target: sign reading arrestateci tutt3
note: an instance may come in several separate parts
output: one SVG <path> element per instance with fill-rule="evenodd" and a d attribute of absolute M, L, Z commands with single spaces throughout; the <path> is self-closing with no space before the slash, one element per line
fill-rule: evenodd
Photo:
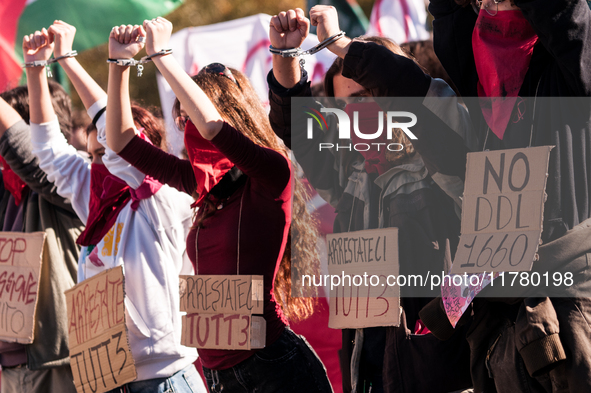
<path fill-rule="evenodd" d="M 188 313 L 182 318 L 182 332 L 181 343 L 186 346 L 200 348 L 231 349 L 240 349 L 247 350 L 264 347 L 266 335 L 266 322 L 262 316 L 257 316 L 252 314 L 263 314 L 263 276 L 251 275 L 196 275 L 194 276 L 180 276 L 180 309 Z"/>
<path fill-rule="evenodd" d="M 332 279 L 339 278 L 339 285 L 331 285 L 329 311 L 329 327 L 335 329 L 373 327 L 380 326 L 398 326 L 400 322 L 400 294 L 399 287 L 387 285 L 386 278 L 398 276 L 399 271 L 398 248 L 398 228 L 384 228 L 327 235 L 328 269 Z M 361 281 L 366 277 L 370 277 L 369 282 Z"/>
<path fill-rule="evenodd" d="M 108 391 L 136 379 L 137 375 L 133 357 L 129 346 L 125 321 L 125 297 L 123 268 L 119 266 L 100 273 L 78 284 L 66 292 L 68 312 L 70 361 L 76 388 L 79 393 L 100 393 Z"/>

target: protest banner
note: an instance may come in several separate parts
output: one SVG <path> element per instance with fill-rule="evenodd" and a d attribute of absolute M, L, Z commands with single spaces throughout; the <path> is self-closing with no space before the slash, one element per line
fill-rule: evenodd
<path fill-rule="evenodd" d="M 34 328 L 34 320 L 37 301 L 38 286 L 40 277 L 45 234 L 44 232 L 28 233 L 0 232 L 0 340 L 25 344 L 33 342 Z"/>
<path fill-rule="evenodd" d="M 265 319 L 252 314 L 263 314 L 263 298 L 264 294 L 263 275 L 196 275 L 194 276 L 180 276 L 180 310 L 187 313 L 182 320 L 182 332 L 181 343 L 187 346 L 199 348 L 232 349 L 241 349 L 246 350 L 265 347 L 266 324 Z"/>
<path fill-rule="evenodd" d="M 68 312 L 70 360 L 76 389 L 80 393 L 102 393 L 113 389 L 136 379 L 137 375 L 133 357 L 129 346 L 125 321 L 125 305 L 124 278 L 122 266 L 118 266 L 100 273 L 82 282 L 65 292 L 66 296 Z"/>
<path fill-rule="evenodd" d="M 399 287 L 394 285 L 388 285 L 388 278 L 396 277 L 399 271 L 398 248 L 398 228 L 386 228 L 327 235 L 328 265 L 329 278 L 330 282 L 329 327 L 335 329 L 373 327 L 378 326 L 398 326 L 400 322 L 400 314 Z"/>
<path fill-rule="evenodd" d="M 29 344 L 33 342 L 35 321 L 35 315 L 41 270 L 43 251 L 46 236 L 44 232 L 27 233 L 7 232 L 0 232 L 0 341 L 13 342 L 24 344 Z"/>
<path fill-rule="evenodd" d="M 501 150 L 472 153 L 468 153 L 465 188 L 462 209 L 461 238 L 452 268 L 453 274 L 511 271 L 527 271 L 531 270 L 541 236 L 548 164 L 551 146 L 542 146 L 520 149 Z"/>

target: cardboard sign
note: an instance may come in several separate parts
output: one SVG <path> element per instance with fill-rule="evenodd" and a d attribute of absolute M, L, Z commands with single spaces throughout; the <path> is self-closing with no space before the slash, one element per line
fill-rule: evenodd
<path fill-rule="evenodd" d="M 399 287 L 387 283 L 388 276 L 394 277 L 398 275 L 399 270 L 398 249 L 398 228 L 387 228 L 327 235 L 328 265 L 330 280 L 329 327 L 335 329 L 373 327 L 378 326 L 398 326 L 400 322 L 400 314 Z"/>
<path fill-rule="evenodd" d="M 238 349 L 247 350 L 259 348 L 264 348 L 266 335 L 266 322 L 263 317 L 245 314 L 201 313 L 189 314 L 182 317 L 182 333 L 181 344 L 186 346 L 199 348 L 232 349 Z"/>
<path fill-rule="evenodd" d="M 195 276 L 180 276 L 181 294 L 181 310 L 190 313 L 230 313 L 246 315 L 263 313 L 263 276 L 243 275 L 199 275 Z"/>
<path fill-rule="evenodd" d="M 452 274 L 506 271 L 530 271 L 541 238 L 547 171 L 551 146 L 538 147 L 473 153 L 468 153 L 465 188 L 462 210 L 462 223 L 460 243 L 452 267 Z"/>
<path fill-rule="evenodd" d="M 44 232 L 27 233 L 7 232 L 0 232 L 0 341 L 13 342 L 24 344 L 31 344 L 34 338 L 35 314 L 45 236 Z"/>
<path fill-rule="evenodd" d="M 123 268 L 119 266 L 100 273 L 78 284 L 71 289 L 65 292 L 67 301 L 69 330 L 70 362 L 76 388 L 79 393 L 100 393 L 105 392 L 135 380 L 137 376 L 134 362 L 128 342 L 127 331 L 125 323 L 124 286 Z"/>
<path fill-rule="evenodd" d="M 248 350 L 258 348 L 264 348 L 266 335 L 266 321 L 261 317 L 253 316 L 253 314 L 263 314 L 263 298 L 264 294 L 263 275 L 196 275 L 194 276 L 180 276 L 180 309 L 188 314 L 182 318 L 182 332 L 181 343 L 186 346 L 199 348 L 220 349 L 237 349 Z"/>

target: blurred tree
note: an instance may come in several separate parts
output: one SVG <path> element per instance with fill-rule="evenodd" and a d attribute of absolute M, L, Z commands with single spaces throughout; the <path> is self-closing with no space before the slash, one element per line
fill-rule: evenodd
<path fill-rule="evenodd" d="M 173 23 L 174 32 L 187 27 L 207 25 L 236 19 L 260 13 L 273 15 L 285 10 L 298 7 L 306 8 L 306 0 L 259 0 L 255 1 L 233 0 L 219 0 L 214 2 L 206 0 L 185 0 L 184 4 L 165 17 Z M 133 70 L 130 85 L 130 92 L 132 99 L 146 106 L 160 106 L 158 91 L 155 74 L 157 68 L 151 63 L 147 63 L 144 67 L 144 73 L 140 79 L 135 76 Z M 78 59 L 84 68 L 94 77 L 98 84 L 106 90 L 108 79 L 108 67 L 106 61 L 108 54 L 107 43 L 79 54 Z M 369 17 L 374 0 L 357 0 L 368 18 Z M 83 108 L 82 103 L 76 93 L 72 88 L 72 97 L 74 104 L 77 108 Z M 145 51 L 141 51 L 137 58 L 145 55 Z M 80 30 L 84 26 L 75 26 Z"/>

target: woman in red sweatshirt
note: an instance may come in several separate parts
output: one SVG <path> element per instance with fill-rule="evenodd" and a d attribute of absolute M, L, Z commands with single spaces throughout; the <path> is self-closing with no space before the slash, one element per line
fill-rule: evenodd
<path fill-rule="evenodd" d="M 122 26 L 113 28 L 110 40 L 116 40 L 130 52 L 117 51 L 133 57 L 142 48 L 138 37 L 146 35 L 146 50 L 177 96 L 177 112 L 182 106 L 190 118 L 185 124 L 185 143 L 189 160 L 182 160 L 153 149 L 139 141 L 129 118 L 128 68 L 112 64 L 109 73 L 107 120 L 107 140 L 109 147 L 139 169 L 163 182 L 197 196 L 196 206 L 200 207 L 194 226 L 187 239 L 187 253 L 195 265 L 196 275 L 264 275 L 264 317 L 266 321 L 266 347 L 260 350 L 232 350 L 202 349 L 198 350 L 210 391 L 247 392 L 332 392 L 323 365 L 304 339 L 294 334 L 287 326 L 287 317 L 298 317 L 310 312 L 310 299 L 291 297 L 291 263 L 298 259 L 298 275 L 310 273 L 315 256 L 315 238 L 299 182 L 292 177 L 292 168 L 286 149 L 274 135 L 265 112 L 247 78 L 237 71 L 216 63 L 206 67 L 192 80 L 172 57 L 163 52 L 168 46 L 172 25 L 161 17 L 144 23 L 145 31 L 139 26 Z M 291 232 L 295 241 L 289 242 Z"/>

